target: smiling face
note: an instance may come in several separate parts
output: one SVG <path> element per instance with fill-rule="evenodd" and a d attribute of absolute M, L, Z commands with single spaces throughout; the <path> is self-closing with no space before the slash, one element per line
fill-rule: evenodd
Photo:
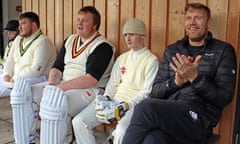
<path fill-rule="evenodd" d="M 206 11 L 204 9 L 190 8 L 186 11 L 185 16 L 185 29 L 186 33 L 189 38 L 189 43 L 194 46 L 201 45 L 203 45 L 204 44 L 204 40 L 207 36 L 208 30 L 210 23 L 210 21 Z"/>

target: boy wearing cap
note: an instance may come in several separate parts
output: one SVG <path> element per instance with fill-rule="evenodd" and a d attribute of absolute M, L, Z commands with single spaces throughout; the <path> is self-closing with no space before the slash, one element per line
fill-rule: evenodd
<path fill-rule="evenodd" d="M 72 122 L 76 138 L 76 142 L 80 144 L 84 143 L 93 144 L 97 143 L 93 134 L 93 128 L 94 128 L 102 123 L 109 123 L 116 122 L 117 124 L 116 129 L 112 132 L 114 144 L 121 144 L 122 140 L 131 118 L 133 110 L 135 105 L 141 101 L 142 99 L 147 98 L 147 94 L 150 92 L 153 81 L 158 69 L 158 60 L 156 56 L 147 48 L 144 42 L 144 39 L 146 35 L 146 31 L 145 24 L 140 20 L 135 18 L 127 21 L 123 28 L 123 33 L 125 41 L 127 45 L 130 50 L 120 55 L 117 59 L 113 67 L 110 79 L 105 90 L 104 94 L 96 97 L 95 101 L 90 104 L 76 116 L 74 118 Z"/>
<path fill-rule="evenodd" d="M 19 25 L 18 20 L 12 20 L 8 21 L 8 22 L 6 26 L 4 29 L 5 31 L 6 29 L 8 36 L 7 34 L 8 38 L 8 43 L 5 49 L 3 60 L 6 61 L 6 60 L 8 56 L 13 42 L 17 35 L 18 35 L 19 31 L 18 29 Z"/>

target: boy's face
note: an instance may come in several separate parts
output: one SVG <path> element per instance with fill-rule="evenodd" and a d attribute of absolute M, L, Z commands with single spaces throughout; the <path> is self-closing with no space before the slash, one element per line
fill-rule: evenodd
<path fill-rule="evenodd" d="M 17 31 L 13 31 L 9 30 L 7 32 L 8 35 L 8 39 L 11 40 L 15 38 L 17 36 L 18 32 Z"/>
<path fill-rule="evenodd" d="M 97 30 L 96 29 L 96 25 L 94 24 L 93 15 L 94 14 L 87 12 L 89 13 L 81 12 L 80 12 L 77 18 L 77 32 L 81 37 L 82 38 L 87 39 L 93 35 Z"/>
<path fill-rule="evenodd" d="M 124 38 L 128 48 L 135 50 L 137 50 L 144 47 L 145 46 L 144 43 L 144 37 L 145 36 L 136 34 L 128 33 L 126 34 L 124 34 Z"/>

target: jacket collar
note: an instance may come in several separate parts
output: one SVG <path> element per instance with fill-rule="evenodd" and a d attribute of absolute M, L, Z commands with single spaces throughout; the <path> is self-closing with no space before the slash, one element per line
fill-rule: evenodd
<path fill-rule="evenodd" d="M 185 49 L 185 47 L 189 45 L 189 40 L 188 42 L 189 37 L 187 36 L 185 36 L 185 37 L 178 41 L 177 43 L 180 49 Z M 208 35 L 206 39 L 205 40 L 204 47 L 207 47 L 205 46 L 209 44 L 209 43 L 213 38 L 212 33 L 208 31 Z"/>

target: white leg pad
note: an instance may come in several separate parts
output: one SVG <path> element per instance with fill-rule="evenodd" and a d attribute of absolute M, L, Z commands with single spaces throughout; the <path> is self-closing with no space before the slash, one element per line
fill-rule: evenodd
<path fill-rule="evenodd" d="M 67 132 L 68 126 L 68 122 L 67 118 L 68 112 L 68 106 L 67 97 L 63 91 L 57 87 L 49 85 L 45 87 L 40 105 L 41 126 L 40 143 L 43 144 L 62 144 Z"/>
<path fill-rule="evenodd" d="M 29 134 L 33 131 L 32 130 L 34 124 L 34 120 L 36 120 L 35 112 L 34 111 L 32 107 L 32 95 L 31 88 L 28 82 L 23 78 L 20 78 L 16 79 L 14 87 L 11 93 L 10 101 L 12 108 L 13 122 L 14 130 L 14 134 L 15 140 L 17 144 L 25 144 L 29 143 L 30 139 L 28 138 L 34 138 Z"/>

